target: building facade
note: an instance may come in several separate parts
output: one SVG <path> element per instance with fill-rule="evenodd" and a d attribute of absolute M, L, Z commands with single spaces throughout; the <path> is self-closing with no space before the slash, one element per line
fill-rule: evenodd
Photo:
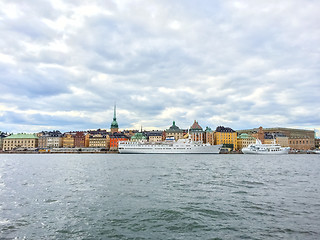
<path fill-rule="evenodd" d="M 228 148 L 233 149 L 237 149 L 237 132 L 232 129 L 228 127 L 220 126 L 218 126 L 214 134 L 214 144 L 217 145 L 223 144 L 224 145 Z"/>
<path fill-rule="evenodd" d="M 79 148 L 83 148 L 86 147 L 87 143 L 86 145 L 86 132 L 81 131 L 77 131 L 74 136 L 74 146 Z"/>
<path fill-rule="evenodd" d="M 108 145 L 107 145 L 109 137 L 109 135 L 95 134 L 97 135 L 90 135 L 89 138 L 89 147 L 92 148 L 99 148 L 108 149 Z"/>
<path fill-rule="evenodd" d="M 190 128 L 189 130 L 189 134 L 190 134 L 193 141 L 197 141 L 204 142 L 204 132 L 202 128 L 195 119 L 194 122 Z"/>
<path fill-rule="evenodd" d="M 25 149 L 30 150 L 34 149 L 38 147 L 38 136 L 35 134 L 29 134 L 23 133 L 21 134 L 13 134 L 9 136 L 4 138 L 3 143 L 3 151 L 9 151 L 17 149 Z"/>
<path fill-rule="evenodd" d="M 129 141 L 130 139 L 129 137 L 122 133 L 118 132 L 117 132 L 110 135 L 110 139 L 108 149 L 111 151 L 117 151 L 118 149 L 118 142 L 121 141 Z"/>
<path fill-rule="evenodd" d="M 59 131 L 43 131 L 39 133 L 38 134 L 39 139 L 38 143 L 38 147 L 42 149 L 49 148 L 57 148 L 62 147 L 62 133 Z"/>
<path fill-rule="evenodd" d="M 148 141 L 148 142 L 152 143 L 159 142 L 163 141 L 163 131 L 156 131 L 152 130 L 154 131 L 150 131 L 146 133 Z"/>
<path fill-rule="evenodd" d="M 167 128 L 165 131 L 165 135 L 166 139 L 168 137 L 174 137 L 175 140 L 182 139 L 183 139 L 184 135 L 184 131 L 177 126 L 175 125 L 175 121 L 174 120 L 172 126 L 170 126 L 168 130 Z"/>
<path fill-rule="evenodd" d="M 237 146 L 236 150 L 241 150 L 243 148 L 247 147 L 252 144 L 255 144 L 256 142 L 256 138 L 246 133 L 242 133 L 237 136 Z"/>
<path fill-rule="evenodd" d="M 68 132 L 63 134 L 62 142 L 63 148 L 74 148 L 75 146 L 75 137 L 74 139 L 75 133 L 71 132 Z"/>
<path fill-rule="evenodd" d="M 9 136 L 8 135 L 7 133 L 4 133 L 0 131 L 0 149 L 2 152 L 3 146 L 3 142 L 5 137 Z"/>
<path fill-rule="evenodd" d="M 288 137 L 288 144 L 291 149 L 296 150 L 305 150 L 314 149 L 315 147 L 315 131 L 311 130 L 296 129 L 288 128 L 279 128 L 281 127 L 273 128 L 264 128 L 260 127 L 258 128 L 242 130 L 236 131 L 239 133 L 247 133 L 253 136 L 254 136 L 259 133 L 260 134 L 258 137 L 261 141 L 260 136 L 261 138 L 263 132 L 263 142 L 262 140 L 263 144 L 265 141 L 264 137 L 266 132 L 267 133 L 273 135 L 282 134 L 287 137 Z M 281 141 L 280 138 L 279 141 Z M 281 146 L 280 142 L 279 143 Z"/>
<path fill-rule="evenodd" d="M 204 143 L 208 143 L 212 145 L 214 145 L 214 132 L 211 128 L 207 126 L 204 132 L 205 136 L 204 134 Z"/>

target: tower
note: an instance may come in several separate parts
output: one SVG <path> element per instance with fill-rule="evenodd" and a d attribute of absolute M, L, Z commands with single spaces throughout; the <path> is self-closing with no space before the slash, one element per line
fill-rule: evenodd
<path fill-rule="evenodd" d="M 111 124 L 111 132 L 112 134 L 116 132 L 118 132 L 118 124 L 116 120 L 116 105 L 114 105 L 114 115 L 113 120 Z"/>

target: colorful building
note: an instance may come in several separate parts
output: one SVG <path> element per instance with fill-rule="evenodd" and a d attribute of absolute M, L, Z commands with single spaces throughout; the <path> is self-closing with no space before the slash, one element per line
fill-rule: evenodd
<path fill-rule="evenodd" d="M 189 134 L 190 134 L 193 141 L 197 141 L 204 142 L 204 132 L 202 128 L 195 119 L 194 122 L 190 128 L 189 130 Z"/>
<path fill-rule="evenodd" d="M 204 143 L 208 143 L 212 145 L 214 145 L 214 132 L 211 128 L 207 126 L 204 132 Z"/>
<path fill-rule="evenodd" d="M 3 151 L 9 151 L 17 149 L 23 149 L 32 150 L 38 147 L 38 137 L 36 134 L 32 134 L 21 133 L 17 134 L 13 134 L 9 136 L 4 138 L 3 143 Z"/>
<path fill-rule="evenodd" d="M 273 135 L 279 134 L 280 133 L 287 137 L 288 137 L 288 144 L 291 149 L 300 150 L 305 150 L 314 149 L 315 147 L 315 131 L 313 130 L 296 129 L 288 128 L 264 128 L 260 127 L 258 128 L 242 130 L 236 131 L 239 133 L 247 133 L 253 136 L 257 134 L 259 139 L 262 138 L 264 144 L 265 140 L 264 137 L 266 132 L 267 133 Z M 280 141 L 285 141 L 285 139 L 279 139 L 279 144 L 281 145 Z M 262 136 L 263 133 L 263 138 Z"/>
<path fill-rule="evenodd" d="M 65 148 L 74 148 L 75 146 L 75 137 L 74 139 L 75 133 L 71 132 L 68 132 L 63 134 L 62 142 L 62 146 Z"/>
<path fill-rule="evenodd" d="M 38 134 L 39 139 L 38 143 L 38 147 L 42 149 L 49 148 L 57 148 L 62 147 L 62 133 L 59 131 L 43 131 L 39 133 Z"/>
<path fill-rule="evenodd" d="M 165 138 L 170 137 L 174 137 L 175 140 L 182 139 L 183 139 L 184 135 L 184 131 L 177 126 L 175 125 L 175 121 L 174 120 L 172 126 L 170 126 L 168 130 L 167 128 L 165 131 Z"/>
<path fill-rule="evenodd" d="M 157 131 L 153 130 L 153 131 L 146 132 L 147 137 L 148 141 L 152 143 L 159 142 L 160 142 L 164 140 L 163 137 L 163 131 Z"/>
<path fill-rule="evenodd" d="M 226 147 L 232 149 L 237 149 L 237 132 L 232 129 L 228 127 L 220 126 L 218 126 L 214 134 L 214 144 L 217 145 L 223 144 Z"/>
<path fill-rule="evenodd" d="M 109 135 L 95 134 L 97 135 L 90 135 L 89 138 L 89 144 L 88 144 L 90 148 L 101 148 L 108 149 L 108 145 Z"/>
<path fill-rule="evenodd" d="M 74 147 L 81 148 L 86 147 L 86 132 L 81 131 L 77 131 L 76 133 L 75 131 L 74 140 Z"/>
<path fill-rule="evenodd" d="M 118 149 L 118 142 L 121 141 L 129 141 L 130 138 L 124 134 L 122 133 L 117 132 L 110 135 L 110 139 L 108 149 L 111 151 L 117 151 Z"/>
<path fill-rule="evenodd" d="M 256 138 L 246 133 L 242 133 L 237 136 L 237 146 L 236 150 L 241 150 L 243 148 L 247 147 L 251 144 L 255 144 L 256 142 Z"/>

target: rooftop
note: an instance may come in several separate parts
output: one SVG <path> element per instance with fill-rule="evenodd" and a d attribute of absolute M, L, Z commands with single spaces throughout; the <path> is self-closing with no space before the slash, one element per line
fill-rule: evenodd
<path fill-rule="evenodd" d="M 21 133 L 17 133 L 19 134 L 13 134 L 5 138 L 8 139 L 38 139 L 37 135 L 35 134 Z"/>

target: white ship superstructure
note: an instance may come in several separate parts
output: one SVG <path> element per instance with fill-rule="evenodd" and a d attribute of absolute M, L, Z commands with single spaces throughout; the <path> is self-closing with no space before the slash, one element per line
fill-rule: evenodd
<path fill-rule="evenodd" d="M 197 142 L 193 141 L 189 138 L 187 139 L 179 139 L 176 141 L 168 139 L 165 142 L 151 143 L 144 141 L 135 142 L 127 141 L 120 141 L 118 147 L 119 153 L 138 154 L 174 154 L 197 154 L 201 153 L 208 154 L 219 154 L 222 145 L 211 145 L 207 143 L 205 144 L 201 142 Z"/>
<path fill-rule="evenodd" d="M 258 138 L 256 141 L 256 144 L 252 144 L 247 147 L 242 149 L 242 152 L 245 154 L 267 154 L 265 155 L 272 154 L 288 154 L 290 149 L 290 147 L 282 147 L 278 144 L 275 143 L 271 144 L 262 144 L 260 140 Z"/>

